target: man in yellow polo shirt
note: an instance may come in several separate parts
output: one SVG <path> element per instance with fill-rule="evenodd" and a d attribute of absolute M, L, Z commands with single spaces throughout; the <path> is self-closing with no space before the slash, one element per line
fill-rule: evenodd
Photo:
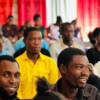
<path fill-rule="evenodd" d="M 21 75 L 20 80 L 20 85 L 18 91 L 18 96 L 20 99 L 23 98 L 33 98 L 36 94 L 36 87 L 37 77 L 45 77 L 48 81 L 49 83 L 54 84 L 57 82 L 58 78 L 58 71 L 55 61 L 51 58 L 44 55 L 40 53 L 41 48 L 42 44 L 42 35 L 40 31 L 36 28 L 32 27 L 27 28 L 24 32 L 24 42 L 26 46 L 26 50 L 23 54 L 16 58 L 17 61 L 19 65 Z"/>

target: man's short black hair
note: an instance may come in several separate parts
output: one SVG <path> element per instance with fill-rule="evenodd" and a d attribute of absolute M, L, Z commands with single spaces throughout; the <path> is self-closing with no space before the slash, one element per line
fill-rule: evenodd
<path fill-rule="evenodd" d="M 24 32 L 24 39 L 27 39 L 28 35 L 29 32 L 34 31 L 40 31 L 40 30 L 34 27 L 28 27 Z"/>
<path fill-rule="evenodd" d="M 8 19 L 12 17 L 13 19 L 13 17 L 14 16 L 10 15 L 6 18 Z"/>
<path fill-rule="evenodd" d="M 11 61 L 12 62 L 16 62 L 18 64 L 16 60 L 14 60 L 16 59 L 11 56 L 7 55 L 3 55 L 1 56 L 0 57 L 0 62 L 3 60 Z"/>
<path fill-rule="evenodd" d="M 59 54 L 57 63 L 58 65 L 58 69 L 60 65 L 60 64 L 64 64 L 64 65 L 68 66 L 71 61 L 72 61 L 73 57 L 73 56 L 78 55 L 84 55 L 85 57 L 85 53 L 81 50 L 76 48 L 68 48 L 66 49 L 65 49 Z"/>
<path fill-rule="evenodd" d="M 41 17 L 39 14 L 35 14 L 37 15 L 34 15 L 34 22 L 37 18 Z"/>
<path fill-rule="evenodd" d="M 61 26 L 61 33 L 63 31 L 64 27 L 64 26 L 69 25 L 71 25 L 71 23 L 67 22 L 65 24 L 64 22 Z"/>
<path fill-rule="evenodd" d="M 74 19 L 74 21 L 73 19 L 71 23 L 76 23 L 77 19 Z"/>
<path fill-rule="evenodd" d="M 95 28 L 93 32 L 93 36 L 94 38 L 100 34 L 100 28 L 98 27 L 96 28 Z"/>

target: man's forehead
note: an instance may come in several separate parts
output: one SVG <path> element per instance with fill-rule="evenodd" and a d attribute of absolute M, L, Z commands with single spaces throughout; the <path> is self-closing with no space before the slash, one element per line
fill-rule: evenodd
<path fill-rule="evenodd" d="M 64 25 L 64 29 L 74 29 L 74 28 L 72 24 L 68 25 Z"/>
<path fill-rule="evenodd" d="M 74 55 L 72 59 L 72 61 L 76 62 L 78 64 L 87 64 L 88 66 L 89 62 L 86 56 L 84 55 Z"/>
<path fill-rule="evenodd" d="M 8 61 L 6 60 L 2 60 L 0 63 L 0 70 L 3 70 L 1 71 L 6 70 L 14 70 L 12 71 L 16 70 L 14 71 L 19 71 L 19 68 L 17 62 Z"/>

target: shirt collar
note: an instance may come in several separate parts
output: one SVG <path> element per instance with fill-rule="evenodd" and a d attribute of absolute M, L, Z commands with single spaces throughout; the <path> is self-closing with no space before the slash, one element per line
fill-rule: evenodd
<path fill-rule="evenodd" d="M 61 46 L 64 47 L 68 46 L 64 44 L 63 39 L 62 37 L 60 41 L 61 42 Z M 74 41 L 71 46 L 72 47 L 74 47 Z"/>
<path fill-rule="evenodd" d="M 60 88 L 61 80 L 60 78 L 57 83 L 56 82 L 55 86 L 53 90 L 59 92 L 60 92 Z M 87 90 L 87 86 L 86 85 L 82 92 L 84 93 L 82 95 L 85 97 L 90 97 L 91 95 Z M 81 95 L 80 96 L 81 98 Z"/>
<path fill-rule="evenodd" d="M 26 51 L 21 55 L 23 55 L 22 59 L 30 60 L 27 55 L 27 51 Z M 45 59 L 42 53 L 39 52 L 39 59 L 44 60 L 45 60 Z"/>

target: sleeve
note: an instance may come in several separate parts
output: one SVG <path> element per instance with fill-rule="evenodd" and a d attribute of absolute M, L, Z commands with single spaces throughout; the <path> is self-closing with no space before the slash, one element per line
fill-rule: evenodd
<path fill-rule="evenodd" d="M 46 49 L 46 50 L 50 51 L 48 43 L 44 40 L 42 40 L 42 48 Z"/>
<path fill-rule="evenodd" d="M 54 84 L 58 81 L 58 69 L 54 60 L 53 59 L 50 65 L 50 73 L 48 81 L 49 83 Z"/>
<path fill-rule="evenodd" d="M 51 45 L 50 48 L 50 53 L 51 57 L 56 61 L 57 64 L 57 55 L 54 45 Z"/>
<path fill-rule="evenodd" d="M 19 50 L 20 48 L 17 42 L 16 42 L 14 46 L 14 48 L 15 52 Z"/>
<path fill-rule="evenodd" d="M 10 41 L 8 39 L 7 41 L 8 47 L 8 51 L 10 51 L 13 55 L 15 52 L 15 51 Z"/>

